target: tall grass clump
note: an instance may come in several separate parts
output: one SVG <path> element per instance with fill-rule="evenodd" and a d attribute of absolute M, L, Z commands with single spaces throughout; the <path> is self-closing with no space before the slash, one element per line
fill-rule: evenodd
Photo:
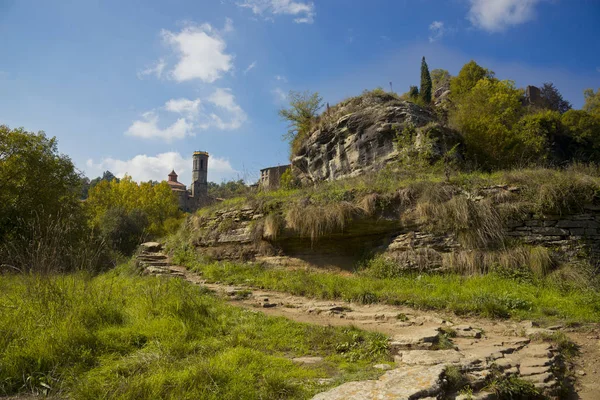
<path fill-rule="evenodd" d="M 304 206 L 298 203 L 293 204 L 287 211 L 285 216 L 286 226 L 298 232 L 301 236 L 310 237 L 313 241 L 327 233 L 342 232 L 354 214 L 358 211 L 358 207 L 349 202 L 341 202 L 322 205 L 313 204 Z"/>
<path fill-rule="evenodd" d="M 586 205 L 592 204 L 598 200 L 597 195 L 600 189 L 600 178 L 596 175 L 590 175 L 593 171 L 592 167 L 584 168 L 581 164 L 562 170 L 546 169 L 540 168 L 508 171 L 501 174 L 506 182 L 517 185 L 523 189 L 521 197 L 532 205 L 532 211 L 542 214 L 565 214 L 581 212 Z"/>
<path fill-rule="evenodd" d="M 443 262 L 442 260 L 443 269 L 452 272 L 467 275 L 483 274 L 493 272 L 505 273 L 510 275 L 522 272 L 533 276 L 539 278 L 546 276 L 556 265 L 556 261 L 553 259 L 551 251 L 544 247 L 538 246 L 516 246 L 518 247 L 495 251 L 485 251 L 475 250 L 446 253 L 442 254 Z"/>
<path fill-rule="evenodd" d="M 35 212 L 32 217 L 26 220 L 19 220 L 20 227 L 15 235 L 0 245 L 0 273 L 7 271 L 29 273 L 40 273 L 45 274 L 78 271 L 98 272 L 113 266 L 113 258 L 108 247 L 102 239 L 89 230 L 78 214 L 62 215 L 46 215 Z"/>
<path fill-rule="evenodd" d="M 133 276 L 127 268 L 119 267 L 109 273 L 93 277 L 79 274 L 63 275 L 0 275 L 0 396 L 21 393 L 47 394 L 61 398 L 84 399 L 201 399 L 250 398 L 255 399 L 308 398 L 329 386 L 317 384 L 320 378 L 333 378 L 336 383 L 359 378 L 362 370 L 370 364 L 388 360 L 387 339 L 381 334 L 363 332 L 356 329 L 313 326 L 230 306 L 208 294 L 201 288 L 180 280 Z M 306 355 L 325 357 L 323 364 L 309 367 L 292 363 L 291 358 Z"/>
<path fill-rule="evenodd" d="M 456 234 L 460 242 L 467 248 L 486 248 L 496 246 L 504 239 L 502 218 L 495 206 L 490 201 L 484 200 L 477 201 L 470 199 L 465 196 L 456 195 L 445 201 L 443 197 L 417 203 L 413 214 L 419 223 L 424 225 L 428 229 L 436 233 L 446 233 L 450 232 Z"/>

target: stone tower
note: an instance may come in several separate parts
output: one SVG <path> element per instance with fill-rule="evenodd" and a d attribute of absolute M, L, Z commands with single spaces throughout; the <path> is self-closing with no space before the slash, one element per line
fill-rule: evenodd
<path fill-rule="evenodd" d="M 209 153 L 202 151 L 195 151 L 193 154 L 193 161 L 192 182 L 191 187 L 192 195 L 197 203 L 201 199 L 207 197 L 208 193 L 207 179 L 208 163 Z"/>

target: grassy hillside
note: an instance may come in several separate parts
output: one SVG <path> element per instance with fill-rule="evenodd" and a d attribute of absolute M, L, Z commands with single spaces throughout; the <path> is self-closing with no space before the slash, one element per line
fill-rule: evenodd
<path fill-rule="evenodd" d="M 221 399 L 228 398 L 251 399 L 307 398 L 318 391 L 346 380 L 364 377 L 363 369 L 370 364 L 388 360 L 387 340 L 383 336 L 354 329 L 312 326 L 226 305 L 200 288 L 179 280 L 137 277 L 121 269 L 93 278 L 81 275 L 39 276 L 23 275 L 0 275 L 0 368 L 0 396 L 22 392 L 45 393 L 77 399 Z M 293 363 L 291 358 L 308 355 L 325 357 L 325 362 L 317 366 L 304 366 Z M 318 382 L 324 378 L 334 378 L 323 385 Z"/>

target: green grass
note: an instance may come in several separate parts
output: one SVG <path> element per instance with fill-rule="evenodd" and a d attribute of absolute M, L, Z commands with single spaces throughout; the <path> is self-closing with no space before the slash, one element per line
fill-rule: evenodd
<path fill-rule="evenodd" d="M 550 280 L 537 279 L 532 281 L 516 280 L 494 273 L 484 275 L 466 276 L 455 274 L 436 275 L 432 274 L 410 275 L 381 279 L 362 274 L 344 275 L 328 271 L 271 269 L 258 265 L 230 263 L 215 263 L 193 262 L 188 264 L 191 269 L 201 273 L 207 280 L 233 284 L 241 284 L 322 299 L 342 299 L 348 301 L 367 303 L 377 302 L 398 305 L 405 305 L 420 309 L 443 310 L 461 314 L 473 314 L 496 318 L 563 320 L 582 322 L 600 322 L 600 294 L 593 290 L 557 288 Z"/>
<path fill-rule="evenodd" d="M 377 371 L 368 367 L 372 364 L 389 360 L 387 338 L 380 334 L 363 332 L 357 329 L 314 326 L 266 316 L 258 312 L 232 307 L 195 286 L 177 279 L 136 277 L 120 269 L 94 278 L 81 275 L 61 275 L 46 277 L 31 275 L 0 276 L 0 396 L 22 392 L 45 393 L 77 399 L 254 399 L 305 398 L 347 380 L 377 377 Z M 304 366 L 293 363 L 290 358 L 308 355 L 325 357 L 324 363 L 316 366 Z M 320 378 L 334 378 L 331 383 L 324 385 L 317 383 Z"/>

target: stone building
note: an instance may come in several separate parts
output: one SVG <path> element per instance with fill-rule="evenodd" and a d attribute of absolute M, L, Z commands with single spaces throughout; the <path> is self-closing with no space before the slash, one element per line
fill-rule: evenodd
<path fill-rule="evenodd" d="M 283 166 L 278 166 L 266 168 L 260 170 L 261 174 L 259 184 L 259 188 L 266 191 L 271 190 L 275 190 L 279 188 L 281 176 L 292 166 L 290 165 L 281 165 Z"/>
<path fill-rule="evenodd" d="M 544 106 L 544 101 L 541 95 L 541 90 L 535 86 L 530 85 L 526 87 L 525 94 L 525 105 L 529 105 L 533 106 L 542 107 Z"/>
<path fill-rule="evenodd" d="M 177 196 L 180 209 L 186 212 L 192 212 L 203 206 L 207 205 L 211 203 L 211 199 L 208 195 L 208 184 L 207 179 L 208 163 L 209 153 L 202 151 L 194 151 L 193 157 L 192 182 L 189 191 L 184 184 L 177 181 L 178 176 L 174 170 L 168 175 L 168 183 L 172 190 Z"/>

